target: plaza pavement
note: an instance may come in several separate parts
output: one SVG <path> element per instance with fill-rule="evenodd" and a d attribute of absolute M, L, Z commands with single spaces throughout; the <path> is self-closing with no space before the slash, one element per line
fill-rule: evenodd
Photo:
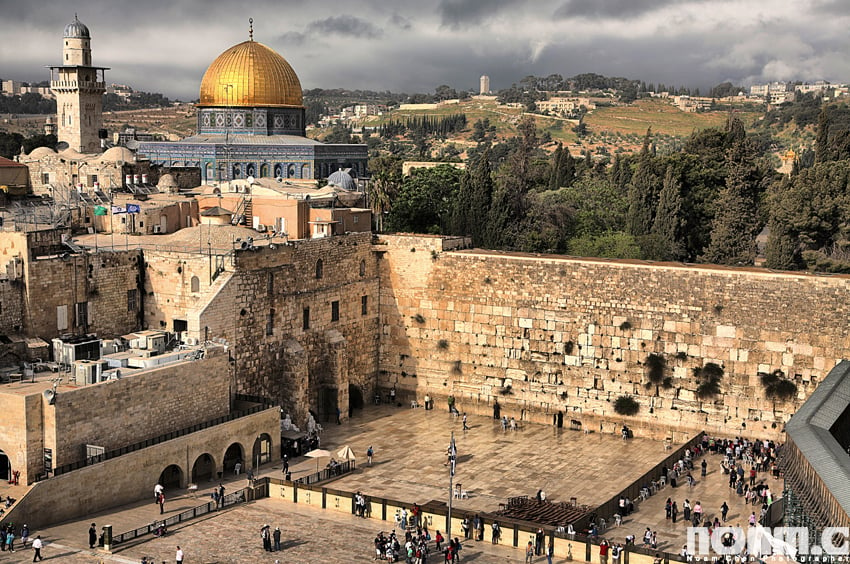
<path fill-rule="evenodd" d="M 470 431 L 463 432 L 460 418 L 452 418 L 447 411 L 371 406 L 343 425 L 325 425 L 321 447 L 334 452 L 344 445 L 350 445 L 358 456 L 356 472 L 326 484 L 335 489 L 363 491 L 366 495 L 423 503 L 433 499 L 448 499 L 448 469 L 443 465 L 451 431 L 455 432 L 459 457 L 456 480 L 471 492 L 469 499 L 453 501 L 457 508 L 470 511 L 495 511 L 509 496 L 534 495 L 538 488 L 546 490 L 548 499 L 558 501 L 577 496 L 579 504 L 596 505 L 610 498 L 668 454 L 661 442 L 638 438 L 626 441 L 609 434 L 579 432 L 525 423 L 518 432 L 503 432 L 497 422 L 489 418 L 469 416 Z M 49 560 L 72 564 L 87 562 L 140 562 L 142 556 L 155 556 L 158 562 L 173 562 L 176 543 L 187 551 L 186 563 L 297 562 L 338 563 L 372 561 L 372 539 L 379 530 L 390 530 L 393 524 L 269 499 L 224 510 L 176 527 L 163 539 L 151 537 L 121 546 L 113 556 L 86 548 L 89 523 L 112 524 L 115 534 L 143 526 L 160 517 L 155 504 L 150 499 L 37 532 L 49 543 L 44 553 Z M 658 532 L 659 549 L 677 552 L 685 540 L 685 524 L 665 521 L 663 505 L 668 495 L 680 502 L 685 498 L 702 501 L 706 516 L 714 516 L 725 499 L 730 504 L 730 524 L 745 524 L 749 512 L 728 487 L 726 478 L 719 470 L 720 456 L 709 456 L 709 474 L 688 492 L 688 486 L 666 487 L 645 502 L 617 528 L 609 528 L 604 535 L 619 542 L 629 533 L 639 538 L 647 525 Z M 479 562 L 523 562 L 523 550 L 493 546 L 487 541 L 465 546 L 467 560 Z M 195 497 L 182 492 L 166 492 L 166 516 L 206 502 L 217 480 L 201 485 Z M 263 523 L 282 527 L 285 550 L 278 555 L 263 552 L 258 533 Z M 316 471 L 316 460 L 301 457 L 290 464 L 294 479 Z M 32 561 L 31 550 L 12 554 L 0 552 L 0 563 Z M 229 493 L 246 485 L 245 475 L 237 477 L 230 475 L 221 480 Z M 264 466 L 259 475 L 281 478 L 281 465 L 277 463 Z M 759 479 L 767 479 L 776 498 L 781 494 L 781 483 L 760 474 Z M 376 454 L 372 467 L 366 467 L 365 451 L 372 444 Z"/>

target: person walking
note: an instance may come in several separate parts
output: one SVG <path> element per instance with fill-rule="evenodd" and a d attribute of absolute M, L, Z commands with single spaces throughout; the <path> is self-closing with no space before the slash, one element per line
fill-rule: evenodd
<path fill-rule="evenodd" d="M 547 560 L 547 564 L 553 564 L 554 550 L 554 541 L 551 536 L 549 542 L 546 552 Z M 619 564 L 617 561 L 613 564 Z"/>
<path fill-rule="evenodd" d="M 7 550 L 12 553 L 16 552 L 14 551 L 14 541 L 15 537 L 14 530 L 10 527 L 7 531 L 6 538 L 6 542 Z"/>
<path fill-rule="evenodd" d="M 373 447 L 370 445 L 367 450 L 367 462 L 369 466 L 371 466 L 374 453 Z"/>
<path fill-rule="evenodd" d="M 603 538 L 599 546 L 599 550 L 600 564 L 608 564 L 608 553 L 609 545 L 606 539 Z"/>
<path fill-rule="evenodd" d="M 42 557 L 41 551 L 43 547 L 43 543 L 41 539 L 40 535 L 34 539 L 32 543 L 32 547 L 35 552 L 34 553 L 33 562 L 39 561 L 43 560 L 43 555 Z"/>
<path fill-rule="evenodd" d="M 469 428 L 467 419 L 467 415 L 464 411 L 462 418 L 462 423 L 463 425 L 462 430 L 465 431 L 469 430 Z"/>
<path fill-rule="evenodd" d="M 21 540 L 22 544 L 25 549 L 27 548 L 30 532 L 27 524 L 24 524 L 21 531 Z"/>
<path fill-rule="evenodd" d="M 164 514 L 164 504 L 165 500 L 164 498 L 164 494 L 160 493 L 158 500 L 158 502 L 160 510 L 160 514 Z"/>
<path fill-rule="evenodd" d="M 92 523 L 88 531 L 88 537 L 89 545 L 90 549 L 94 549 L 97 542 L 96 524 Z"/>
<path fill-rule="evenodd" d="M 526 553 L 525 564 L 532 564 L 534 557 L 534 550 L 533 546 L 532 541 L 527 542 Z"/>
<path fill-rule="evenodd" d="M 726 522 L 729 509 L 729 507 L 725 500 L 720 508 L 721 512 L 722 520 L 724 522 Z"/>
<path fill-rule="evenodd" d="M 176 552 L 175 556 L 176 562 L 178 564 L 182 564 L 184 560 L 184 553 L 179 544 L 176 548 Z"/>

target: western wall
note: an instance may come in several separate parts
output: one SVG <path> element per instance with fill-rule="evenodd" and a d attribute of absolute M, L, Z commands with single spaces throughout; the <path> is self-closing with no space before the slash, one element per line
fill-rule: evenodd
<path fill-rule="evenodd" d="M 446 409 L 446 398 L 453 394 L 461 410 L 490 415 L 497 400 L 503 413 L 518 420 L 565 425 L 580 421 L 584 430 L 618 432 L 624 421 L 642 435 L 681 440 L 699 430 L 752 437 L 782 437 L 784 423 L 840 359 L 849 357 L 850 339 L 848 328 L 850 278 L 712 266 L 573 258 L 563 256 L 495 253 L 460 249 L 468 242 L 461 239 L 401 235 L 381 237 L 375 248 L 381 256 L 381 340 L 379 387 L 396 387 L 404 401 L 430 393 L 439 409 Z M 778 371 L 797 386 L 796 397 L 788 401 L 768 400 L 759 374 Z M 694 372 L 711 362 L 723 367 L 719 394 L 701 398 L 696 395 L 699 379 Z M 613 403 L 621 395 L 633 396 L 641 406 L 636 416 L 624 417 L 614 412 Z M 649 383 L 649 356 L 660 362 L 664 384 Z"/>

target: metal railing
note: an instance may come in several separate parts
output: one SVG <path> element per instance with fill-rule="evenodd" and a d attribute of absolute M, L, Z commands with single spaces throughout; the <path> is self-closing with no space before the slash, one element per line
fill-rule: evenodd
<path fill-rule="evenodd" d="M 56 467 L 53 472 L 54 477 L 81 468 L 95 464 L 170 440 L 231 421 L 269 409 L 268 405 L 258 405 L 245 410 L 228 414 L 209 421 L 197 424 L 175 431 L 113 450 L 75 462 Z"/>
<path fill-rule="evenodd" d="M 268 496 L 268 485 L 265 481 L 254 487 L 244 488 L 225 496 L 222 502 L 218 503 L 211 501 L 163 519 L 154 521 L 150 524 L 136 529 L 113 536 L 111 544 L 115 545 L 142 537 L 153 533 L 164 524 L 166 528 L 170 527 L 222 509 L 259 498 Z"/>
<path fill-rule="evenodd" d="M 301 485 L 310 485 L 342 476 L 354 470 L 354 461 L 346 461 L 341 463 L 336 468 L 327 468 L 297 479 L 295 482 Z"/>

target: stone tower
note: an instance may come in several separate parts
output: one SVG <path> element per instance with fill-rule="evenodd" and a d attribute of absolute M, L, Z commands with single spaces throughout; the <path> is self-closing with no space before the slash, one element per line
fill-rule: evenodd
<path fill-rule="evenodd" d="M 92 66 L 89 28 L 79 21 L 75 13 L 75 20 L 64 28 L 63 63 L 58 66 L 51 66 L 51 89 L 55 93 L 57 104 L 57 135 L 60 142 L 66 142 L 73 149 L 82 153 L 93 153 L 102 150 L 98 133 L 102 126 L 102 99 L 105 92 L 105 72 L 108 68 Z"/>
<path fill-rule="evenodd" d="M 486 75 L 482 75 L 480 78 L 480 95 L 486 95 L 490 94 L 490 78 Z"/>

